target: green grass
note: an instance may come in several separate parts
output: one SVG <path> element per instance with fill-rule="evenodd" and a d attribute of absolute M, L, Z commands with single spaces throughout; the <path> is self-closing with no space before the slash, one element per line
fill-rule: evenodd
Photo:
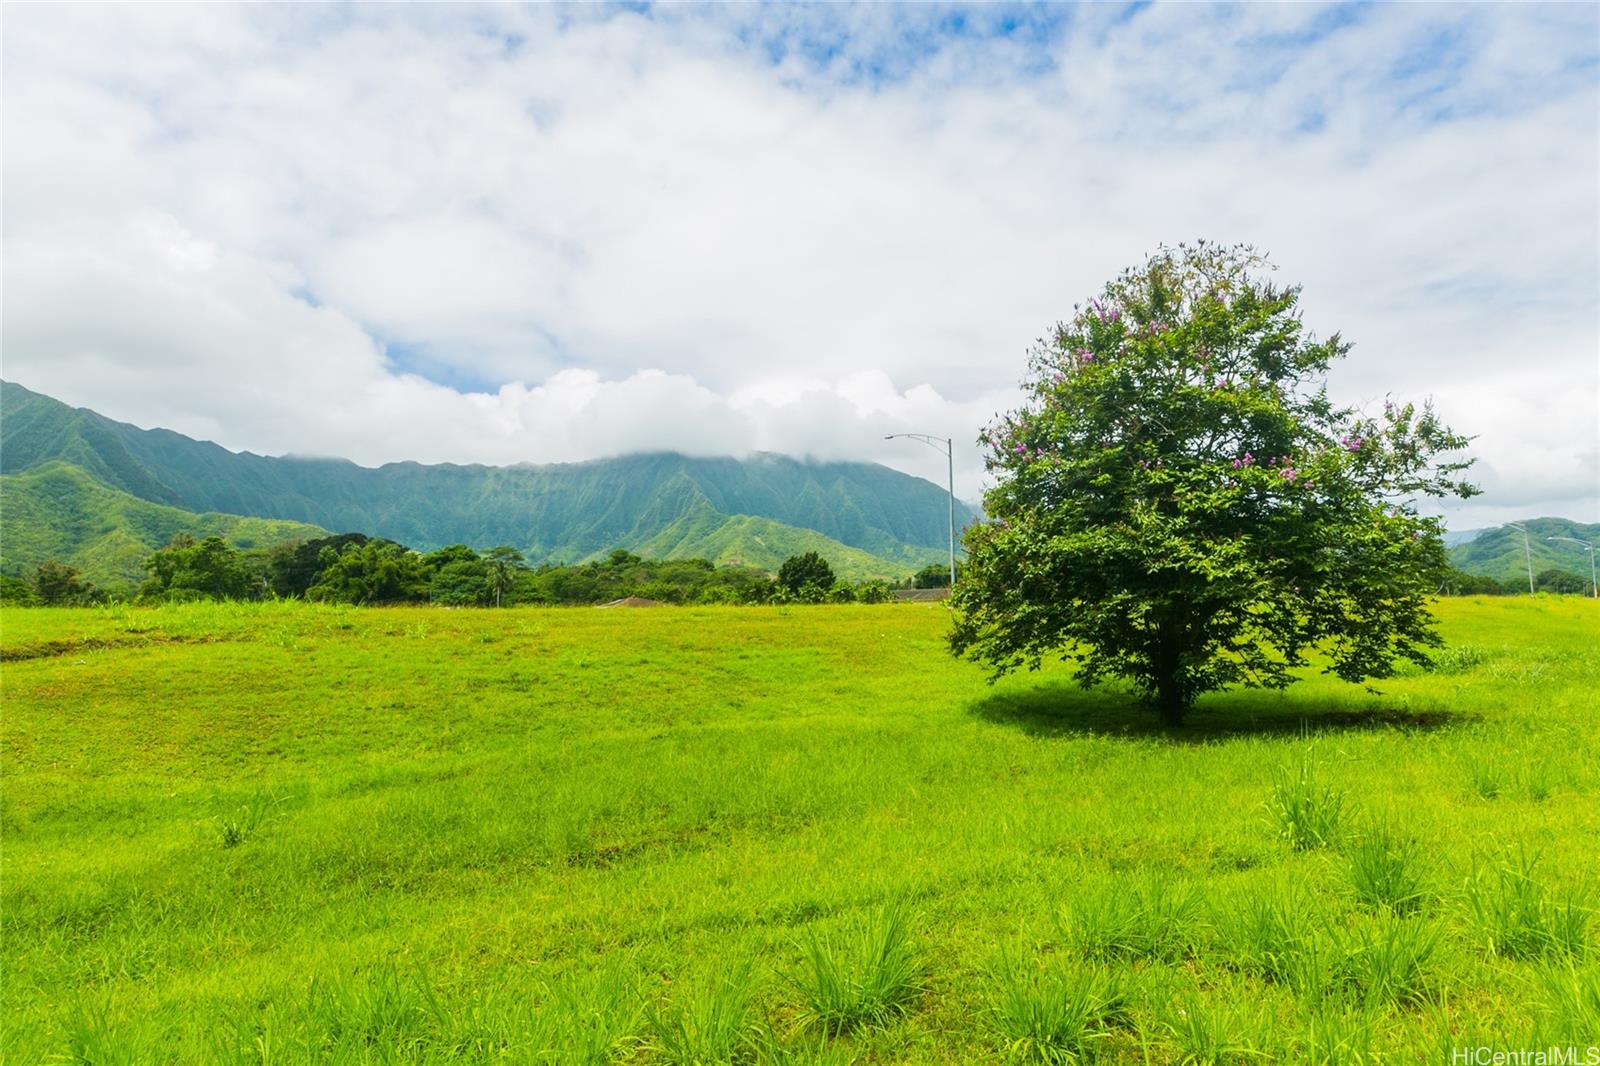
<path fill-rule="evenodd" d="M 813 1063 L 1435 1061 L 1452 1042 L 1525 1046 L 1593 1025 L 1599 957 L 1594 841 L 1600 832 L 1600 721 L 1594 716 L 1600 612 L 1586 600 L 1442 601 L 1444 636 L 1482 652 L 1380 684 L 1379 696 L 1314 675 L 1284 694 L 1240 692 L 1206 698 L 1184 728 L 1164 731 L 1123 692 L 1080 692 L 1063 666 L 986 686 L 981 669 L 946 654 L 939 605 L 666 611 L 355 609 L 278 604 L 1 612 L 0 1049 L 6 1062 L 634 1062 Z M 1338 796 L 1336 828 L 1295 835 L 1280 812 L 1314 806 Z"/>

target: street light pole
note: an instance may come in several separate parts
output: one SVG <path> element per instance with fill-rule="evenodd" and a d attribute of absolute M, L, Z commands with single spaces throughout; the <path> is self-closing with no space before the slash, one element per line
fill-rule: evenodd
<path fill-rule="evenodd" d="M 909 438 L 916 439 L 938 450 L 943 450 L 947 458 L 947 466 L 949 501 L 949 559 L 950 585 L 953 591 L 956 579 L 955 538 L 955 500 L 953 486 L 953 438 L 941 438 L 919 433 L 899 433 L 886 435 L 884 439 Z"/>
<path fill-rule="evenodd" d="M 1523 535 L 1530 595 L 1535 594 L 1534 580 L 1531 562 L 1531 550 L 1527 528 L 1519 523 L 1507 523 L 1508 527 L 1521 531 Z"/>
<path fill-rule="evenodd" d="M 1577 544 L 1589 554 L 1591 566 L 1591 597 L 1600 599 L 1600 583 L 1596 579 L 1596 562 L 1595 558 L 1596 548 L 1593 544 L 1570 537 L 1558 536 L 1549 536 L 1546 540 L 1571 542 Z"/>

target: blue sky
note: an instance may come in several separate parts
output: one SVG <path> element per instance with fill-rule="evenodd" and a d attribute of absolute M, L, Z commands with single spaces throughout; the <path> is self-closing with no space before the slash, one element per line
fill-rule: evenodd
<path fill-rule="evenodd" d="M 758 449 L 881 461 L 933 476 L 883 434 L 918 430 L 967 440 L 1012 402 L 1032 340 L 1160 243 L 1198 238 L 1255 243 L 1304 291 L 1307 324 L 1356 342 L 1332 386 L 1349 403 L 1428 395 L 1474 442 L 1486 495 L 1449 518 L 1459 528 L 1537 512 L 1600 520 L 1597 210 L 1600 10 L 1592 5 L 513 6 L 11 7 L 5 32 L 5 375 L 69 401 L 256 451 L 342 454 L 359 461 L 559 461 L 658 447 L 721 455 Z M 976 446 L 957 455 L 962 493 L 982 487 Z"/>

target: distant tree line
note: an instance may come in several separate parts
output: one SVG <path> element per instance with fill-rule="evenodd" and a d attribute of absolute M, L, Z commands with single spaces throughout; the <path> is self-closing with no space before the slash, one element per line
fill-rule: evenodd
<path fill-rule="evenodd" d="M 482 551 L 458 544 L 423 553 L 386 539 L 347 533 L 263 549 L 239 550 L 218 536 L 200 540 L 181 534 L 144 561 L 145 579 L 136 589 L 118 590 L 116 597 L 148 601 L 287 599 L 370 605 L 430 603 L 449 606 L 588 605 L 635 597 L 674 604 L 880 603 L 891 598 L 889 584 L 879 580 L 854 584 L 839 580 L 826 560 L 813 551 L 786 560 L 776 578 L 753 567 L 716 565 L 704 559 L 648 559 L 619 548 L 603 559 L 578 564 L 530 566 L 520 552 L 508 545 Z M 0 576 L 0 600 L 10 604 L 68 606 L 102 603 L 113 595 L 84 580 L 75 568 L 51 561 L 41 564 L 29 577 Z M 921 588 L 922 574 L 905 580 Z"/>
<path fill-rule="evenodd" d="M 1468 573 L 1452 567 L 1439 590 L 1446 595 L 1527 595 L 1529 590 L 1526 575 L 1501 581 L 1489 576 Z M 1558 568 L 1548 568 L 1534 575 L 1534 585 L 1536 592 L 1571 595 L 1589 595 L 1592 588 L 1589 576 Z"/>

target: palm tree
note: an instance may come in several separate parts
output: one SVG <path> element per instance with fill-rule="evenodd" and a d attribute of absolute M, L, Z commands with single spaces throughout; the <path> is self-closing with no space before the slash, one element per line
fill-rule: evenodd
<path fill-rule="evenodd" d="M 496 607 L 500 606 L 502 594 L 512 588 L 515 582 L 516 572 L 525 568 L 525 559 L 519 551 L 507 545 L 501 545 L 488 552 L 485 558 L 488 574 L 488 588 L 493 594 Z"/>

